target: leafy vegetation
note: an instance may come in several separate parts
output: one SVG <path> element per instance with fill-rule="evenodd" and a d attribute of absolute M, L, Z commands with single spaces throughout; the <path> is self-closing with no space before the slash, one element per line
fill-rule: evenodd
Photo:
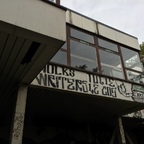
<path fill-rule="evenodd" d="M 143 41 L 141 45 L 140 43 L 141 53 L 140 51 L 140 56 L 143 67 L 144 67 L 144 43 Z"/>

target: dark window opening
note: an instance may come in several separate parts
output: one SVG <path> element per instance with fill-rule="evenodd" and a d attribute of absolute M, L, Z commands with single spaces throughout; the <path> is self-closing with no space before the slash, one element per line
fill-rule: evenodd
<path fill-rule="evenodd" d="M 23 66 L 23 64 L 27 64 L 30 63 L 32 58 L 36 52 L 40 45 L 40 43 L 36 42 L 32 42 L 32 43 L 26 54 L 23 59 L 21 63 Z"/>

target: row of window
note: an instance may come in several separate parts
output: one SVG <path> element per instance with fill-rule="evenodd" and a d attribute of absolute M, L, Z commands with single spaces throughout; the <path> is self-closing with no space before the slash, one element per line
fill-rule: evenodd
<path fill-rule="evenodd" d="M 143 69 L 140 61 L 138 52 L 131 49 L 129 49 L 118 44 L 114 43 L 111 42 L 98 37 L 95 35 L 89 34 L 80 30 L 68 26 L 67 33 L 67 41 L 62 47 L 56 55 L 52 58 L 51 62 L 53 62 L 59 64 L 67 65 L 73 67 L 81 69 L 98 73 L 105 75 L 128 80 L 140 83 L 143 83 L 144 78 L 142 74 Z"/>

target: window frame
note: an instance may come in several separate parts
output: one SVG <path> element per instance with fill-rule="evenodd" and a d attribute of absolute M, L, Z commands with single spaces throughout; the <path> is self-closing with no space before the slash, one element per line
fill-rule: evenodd
<path fill-rule="evenodd" d="M 120 62 L 121 66 L 121 70 L 122 68 L 121 72 L 123 76 L 124 77 L 119 79 L 125 79 L 125 75 L 123 67 L 123 65 L 120 53 L 116 52 L 110 52 L 100 47 L 99 48 L 99 54 L 100 56 L 100 51 L 105 51 L 107 53 L 113 54 L 120 57 L 119 58 L 119 59 L 121 63 Z M 101 69 L 101 74 L 106 76 L 110 76 L 102 73 L 103 71 Z M 111 77 L 118 78 L 118 77 L 111 76 Z M 101 58 L 99 59 L 100 61 L 101 63 Z M 100 64 L 101 66 L 102 69 L 102 64 Z M 111 64 L 110 67 L 112 66 Z"/>
<path fill-rule="evenodd" d="M 91 71 L 79 69 L 72 66 L 71 65 L 71 55 L 70 51 L 71 53 L 70 46 L 70 41 L 73 40 L 77 42 L 81 43 L 82 40 L 85 44 L 87 44 L 95 49 L 96 53 L 96 61 L 98 68 L 98 72 L 96 72 L 97 74 L 112 78 L 124 80 L 130 82 L 132 82 L 128 79 L 127 72 L 128 71 L 130 71 L 138 73 L 142 75 L 143 75 L 143 72 L 138 71 L 133 69 L 131 69 L 125 66 L 121 49 L 121 47 L 125 47 L 124 48 L 132 50 L 138 53 L 138 57 L 139 55 L 139 54 L 138 50 L 135 50 L 130 47 L 124 45 L 113 41 L 109 39 L 103 37 L 92 33 L 85 30 L 79 28 L 75 26 L 68 24 L 67 25 L 67 29 L 66 27 L 67 35 L 67 49 L 61 49 L 62 51 L 67 53 L 67 65 L 63 65 L 66 66 L 71 67 L 71 68 L 80 70 L 92 73 L 96 73 Z M 121 78 L 111 76 L 103 74 L 102 73 L 102 68 L 100 58 L 100 52 L 99 50 L 105 51 L 119 56 L 121 64 L 122 70 L 122 72 L 124 77 L 123 79 Z M 76 37 L 76 38 L 72 36 L 71 37 L 70 28 L 75 29 L 89 35 L 93 37 L 94 41 L 94 43 L 92 43 L 79 39 Z M 114 51 L 110 49 L 109 50 L 108 52 L 108 48 L 107 48 L 100 46 L 99 47 L 98 39 L 101 39 L 105 41 L 116 45 L 118 51 Z"/>
<path fill-rule="evenodd" d="M 130 82 L 134 82 L 130 80 L 129 79 L 127 75 L 127 71 L 136 72 L 134 73 L 139 73 L 140 75 L 144 75 L 142 70 L 142 72 L 141 72 L 134 69 L 132 69 L 128 67 L 125 66 L 122 53 L 121 48 L 122 47 L 126 48 L 127 49 L 131 50 L 135 52 L 137 52 L 139 58 L 140 58 L 140 54 L 138 50 L 135 50 L 129 47 L 128 47 L 121 45 L 122 46 L 118 46 L 120 47 L 121 55 L 123 63 L 123 65 L 126 77 L 126 80 Z M 141 62 L 141 61 L 140 60 L 140 62 Z M 136 82 L 135 81 L 135 83 L 136 83 Z"/>
<path fill-rule="evenodd" d="M 99 63 L 98 65 L 98 60 L 96 56 L 97 55 L 97 51 L 95 45 L 96 45 L 95 42 L 95 35 L 90 33 L 91 32 L 88 32 L 84 30 L 82 30 L 78 28 L 72 26 L 68 26 L 69 30 L 69 45 L 71 40 L 74 41 L 78 42 L 78 43 L 87 45 L 91 47 L 95 50 L 96 55 L 95 56 L 95 64 L 97 65 L 98 69 L 99 72 L 99 66 L 98 68 Z M 77 31 L 81 31 L 81 32 L 86 34 L 92 37 L 93 37 L 93 42 L 95 43 L 91 43 L 89 42 L 76 37 L 71 36 L 71 29 L 70 31 L 71 28 L 77 30 Z M 69 66 L 73 67 L 70 65 L 72 64 L 71 59 L 71 52 L 70 54 L 71 50 L 70 45 L 69 46 L 69 57 L 70 61 Z M 85 71 L 90 71 L 88 70 L 87 70 Z M 77 69 L 79 69 L 78 67 Z M 91 70 L 90 72 L 92 72 Z"/>

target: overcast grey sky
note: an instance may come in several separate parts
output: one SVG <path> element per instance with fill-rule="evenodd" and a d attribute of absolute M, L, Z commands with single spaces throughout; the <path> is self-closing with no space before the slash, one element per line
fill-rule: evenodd
<path fill-rule="evenodd" d="M 127 33 L 134 36 L 138 38 L 140 45 L 143 41 L 144 43 L 144 0 L 61 0 L 61 5 L 62 5 L 69 8 L 73 10 L 89 17 L 105 24 Z"/>

